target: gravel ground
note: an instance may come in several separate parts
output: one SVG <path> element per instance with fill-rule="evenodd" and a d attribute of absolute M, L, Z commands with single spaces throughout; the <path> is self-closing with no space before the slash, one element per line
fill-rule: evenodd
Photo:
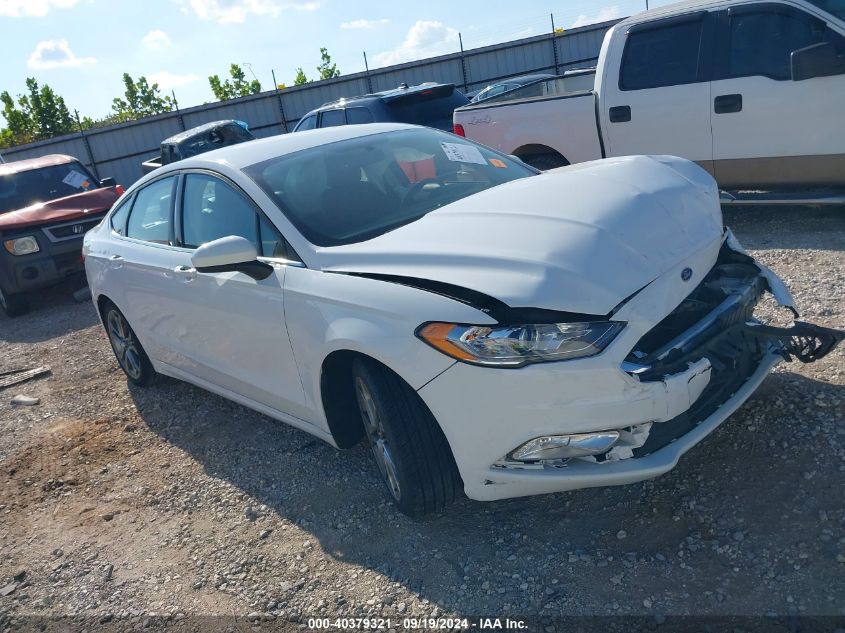
<path fill-rule="evenodd" d="M 150 390 L 129 389 L 89 303 L 76 304 L 64 287 L 39 296 L 33 313 L 13 321 L 0 317 L 0 369 L 50 364 L 53 375 L 0 392 L 0 630 L 21 627 L 33 616 L 84 616 L 131 630 L 208 614 L 248 617 L 251 621 L 306 622 L 310 616 L 467 616 L 648 615 L 658 626 L 667 615 L 845 616 L 845 428 L 845 350 L 840 348 L 818 364 L 782 364 L 736 414 L 662 478 L 634 485 L 490 503 L 462 500 L 441 516 L 414 522 L 394 510 L 364 446 L 341 453 L 308 435 L 184 383 L 166 379 Z M 778 209 L 726 211 L 726 221 L 749 250 L 783 277 L 793 291 L 804 319 L 845 329 L 845 210 Z M 38 407 L 12 407 L 9 401 L 17 392 L 41 398 Z"/>

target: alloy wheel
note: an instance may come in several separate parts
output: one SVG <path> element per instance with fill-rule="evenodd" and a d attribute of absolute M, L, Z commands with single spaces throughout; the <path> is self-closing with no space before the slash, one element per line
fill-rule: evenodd
<path fill-rule="evenodd" d="M 382 419 L 377 405 L 365 380 L 360 377 L 355 377 L 356 396 L 367 436 L 380 471 L 391 493 L 396 500 L 401 499 L 401 491 L 396 467 L 388 440 L 386 436 Z"/>
<path fill-rule="evenodd" d="M 139 380 L 142 372 L 141 357 L 131 329 L 123 316 L 117 310 L 113 309 L 108 312 L 107 319 L 107 328 L 110 341 L 121 368 L 134 380 Z"/>

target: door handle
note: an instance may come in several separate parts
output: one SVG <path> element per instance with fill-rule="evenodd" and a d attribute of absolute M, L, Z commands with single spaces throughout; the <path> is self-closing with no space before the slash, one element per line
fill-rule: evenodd
<path fill-rule="evenodd" d="M 715 97 L 714 102 L 714 113 L 733 113 L 740 112 L 743 106 L 741 94 L 729 94 Z"/>
<path fill-rule="evenodd" d="M 124 262 L 124 258 L 120 255 L 114 254 L 109 257 L 109 262 L 113 268 L 120 268 Z"/>
<path fill-rule="evenodd" d="M 173 272 L 177 275 L 183 278 L 186 282 L 192 280 L 196 277 L 197 273 L 196 269 L 190 266 L 180 265 L 173 269 Z"/>
<path fill-rule="evenodd" d="M 631 121 L 631 110 L 630 106 L 626 105 L 624 106 L 614 106 L 609 109 L 609 119 L 611 123 L 626 122 Z"/>

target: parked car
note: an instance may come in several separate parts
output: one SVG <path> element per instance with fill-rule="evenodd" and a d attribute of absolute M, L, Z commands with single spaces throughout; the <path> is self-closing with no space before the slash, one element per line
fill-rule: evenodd
<path fill-rule="evenodd" d="M 817 188 L 816 194 L 801 193 L 801 198 L 842 203 L 845 199 L 822 188 L 845 188 L 845 134 L 841 104 L 845 103 L 845 10 L 826 0 L 707 0 L 675 4 L 641 13 L 614 25 L 604 37 L 593 90 L 571 92 L 554 80 L 545 81 L 542 96 L 516 90 L 500 98 L 458 109 L 454 115 L 455 131 L 544 169 L 606 157 L 636 154 L 672 154 L 693 160 L 713 175 L 724 190 L 758 189 L 784 192 L 797 188 Z"/>
<path fill-rule="evenodd" d="M 81 246 L 84 233 L 100 222 L 107 211 L 124 191 L 111 177 L 99 181 L 74 157 L 57 154 L 0 164 L 0 251 L 0 306 L 7 316 L 14 317 L 26 313 L 29 307 L 27 293 L 61 282 L 71 274 L 83 271 Z"/>
<path fill-rule="evenodd" d="M 435 129 L 376 123 L 291 134 L 215 151 L 163 168 L 135 183 L 85 241 L 86 267 L 94 301 L 117 358 L 132 383 L 148 386 L 159 373 L 183 379 L 299 428 L 343 449 L 367 437 L 381 474 L 400 511 L 414 516 L 441 509 L 463 491 L 472 499 L 486 500 L 637 481 L 663 474 L 747 399 L 777 362 L 796 356 L 807 362 L 825 355 L 844 334 L 799 322 L 787 329 L 764 326 L 751 313 L 766 290 L 791 310 L 794 303 L 781 279 L 746 253 L 723 224 L 715 181 L 697 165 L 676 157 L 627 157 L 542 173 L 498 152 Z"/>
<path fill-rule="evenodd" d="M 487 86 L 471 97 L 471 102 L 474 103 L 480 102 L 509 91 L 538 81 L 555 78 L 557 75 L 545 73 L 535 73 L 510 78 Z"/>
<path fill-rule="evenodd" d="M 380 122 L 395 122 L 422 125 L 448 131 L 452 131 L 452 117 L 455 109 L 470 102 L 453 84 L 425 83 L 417 86 L 400 85 L 397 89 L 338 100 L 326 104 L 306 114 L 295 127 L 294 132 L 334 126 Z"/>
<path fill-rule="evenodd" d="M 199 154 L 231 145 L 253 140 L 255 136 L 249 131 L 247 123 L 235 120 L 221 120 L 204 124 L 174 135 L 162 141 L 160 155 L 142 163 L 142 173 L 148 173 L 164 165 Z"/>

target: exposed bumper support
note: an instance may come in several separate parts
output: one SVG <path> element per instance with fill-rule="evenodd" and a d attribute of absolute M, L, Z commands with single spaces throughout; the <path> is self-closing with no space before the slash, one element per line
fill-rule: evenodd
<path fill-rule="evenodd" d="M 744 326 L 748 332 L 759 339 L 765 340 L 772 344 L 775 351 L 788 361 L 795 358 L 803 363 L 810 363 L 822 358 L 835 348 L 837 344 L 845 339 L 845 331 L 825 327 L 800 321 L 796 321 L 790 328 L 783 328 L 754 323 L 749 323 Z"/>

